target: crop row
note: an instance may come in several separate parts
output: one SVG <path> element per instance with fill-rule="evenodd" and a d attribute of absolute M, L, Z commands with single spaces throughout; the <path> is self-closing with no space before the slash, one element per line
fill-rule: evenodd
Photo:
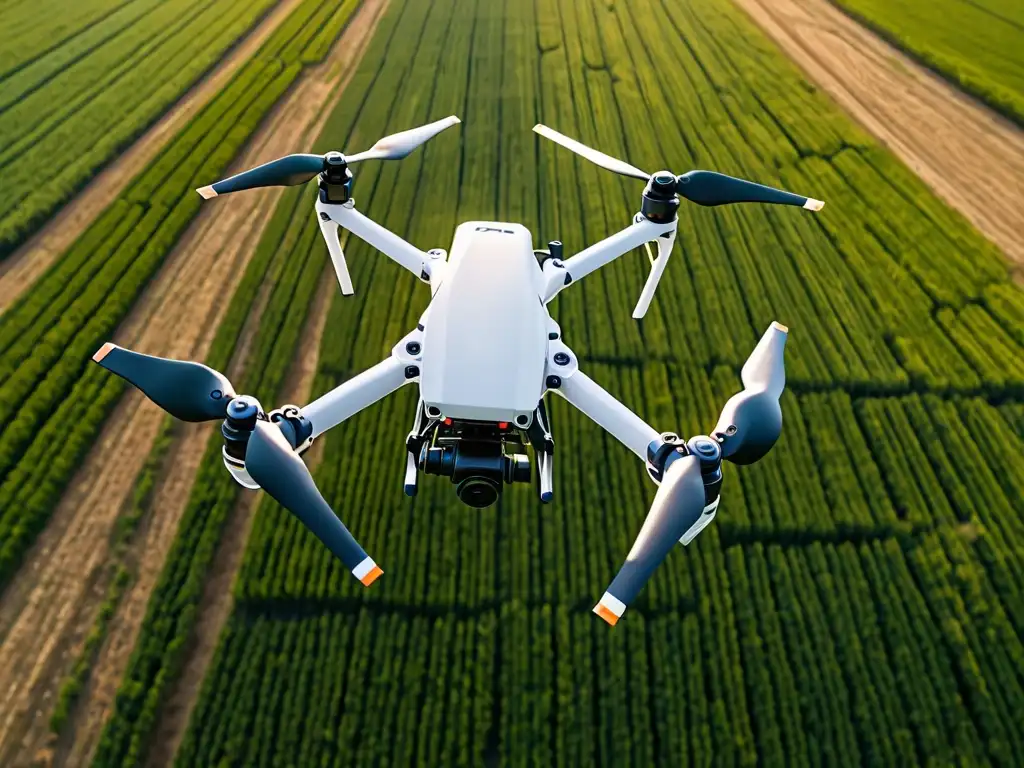
<path fill-rule="evenodd" d="M 555 504 L 541 507 L 532 488 L 511 486 L 498 506 L 480 511 L 459 507 L 446 480 L 426 476 L 414 501 L 401 496 L 403 441 L 416 393 L 405 389 L 327 434 L 314 475 L 325 496 L 385 571 L 367 592 L 280 506 L 261 502 L 235 587 L 238 603 L 205 683 L 179 758 L 180 765 L 272 763 L 653 764 L 1015 764 L 1021 760 L 1022 609 L 1019 507 L 1022 433 L 1015 321 L 1024 305 L 998 254 L 806 84 L 726 0 L 618 3 L 443 0 L 426 6 L 393 3 L 350 88 L 360 89 L 359 128 L 335 114 L 328 126 L 349 151 L 387 132 L 456 112 L 465 122 L 400 163 L 356 169 L 358 207 L 423 248 L 445 246 L 456 221 L 519 219 L 543 241 L 561 238 L 570 252 L 628 222 L 640 191 L 528 133 L 539 120 L 648 169 L 687 163 L 789 185 L 830 202 L 817 218 L 793 209 L 683 210 L 678 253 L 643 324 L 627 320 L 646 270 L 642 255 L 625 258 L 565 291 L 551 306 L 587 372 L 658 428 L 692 434 L 710 429 L 757 337 L 773 318 L 791 325 L 784 436 L 771 455 L 756 467 L 729 468 L 717 522 L 687 548 L 675 551 L 613 631 L 588 612 L 626 554 L 655 490 L 627 451 L 555 397 L 552 412 L 556 443 Z M 357 294 L 332 302 L 314 396 L 384 358 L 425 308 L 429 292 L 373 250 L 351 241 L 346 248 Z M 290 225 L 318 259 L 326 257 L 309 212 L 297 209 Z M 231 485 L 213 466 L 197 480 L 191 505 Z"/>
<path fill-rule="evenodd" d="M 193 628 L 205 578 L 225 524 L 242 491 L 223 469 L 219 442 L 212 439 L 191 492 L 176 541 L 153 594 L 136 649 L 118 693 L 117 706 L 105 730 L 95 765 L 132 765 L 147 749 L 149 734 L 169 686 L 173 683 Z M 327 276 L 320 233 L 309 213 L 312 202 L 311 190 L 287 193 L 276 209 L 225 318 L 207 362 L 216 368 L 226 365 L 261 282 L 269 281 L 273 287 L 266 306 L 259 309 L 259 324 L 243 372 L 231 374 L 238 387 L 257 396 L 268 408 L 276 404 L 285 376 L 302 350 L 300 341 L 305 318 L 319 282 Z M 375 112 L 365 116 L 352 107 L 374 99 L 374 110 L 383 110 L 387 98 L 398 112 L 410 109 L 402 106 L 401 72 L 390 76 L 354 77 L 345 90 L 347 102 L 338 107 L 325 126 L 319 146 L 346 136 L 369 145 L 384 128 L 384 117 Z M 384 40 L 417 28 L 428 9 L 412 7 L 380 23 Z M 367 50 L 368 61 L 383 54 L 383 44 Z M 367 169 L 368 189 L 372 184 L 373 170 Z M 361 118 L 358 132 L 352 125 Z"/>
<path fill-rule="evenodd" d="M 1015 765 L 1024 753 L 1020 738 L 1022 644 L 993 603 L 987 578 L 962 560 L 963 548 L 954 534 L 948 543 L 931 536 L 906 551 L 894 542 L 850 545 L 704 547 L 689 559 L 701 595 L 690 610 L 634 614 L 612 633 L 585 611 L 558 603 L 528 607 L 515 600 L 474 613 L 433 615 L 417 606 L 310 613 L 236 611 L 223 638 L 176 764 L 268 764 L 287 759 L 322 765 L 346 760 L 360 764 L 658 764 L 885 765 L 965 762 Z"/>
<path fill-rule="evenodd" d="M 205 574 L 227 517 L 237 500 L 236 488 L 222 467 L 219 441 L 211 440 L 208 445 L 196 482 L 206 492 L 191 496 L 160 579 L 152 595 L 144 625 L 94 760 L 96 765 L 134 765 L 141 754 L 164 693 L 178 662 L 195 618 L 195 607 L 202 593 Z M 259 283 L 268 279 L 274 282 L 265 306 L 259 306 L 259 327 L 247 357 L 231 378 L 245 382 L 245 389 L 263 399 L 277 391 L 289 369 L 291 354 L 300 336 L 306 313 L 294 309 L 310 304 L 323 265 L 305 257 L 301 250 L 281 251 L 299 258 L 285 259 L 268 242 L 253 258 L 226 314 L 206 361 L 213 367 L 225 370 L 234 353 L 242 325 L 258 303 Z M 274 231 L 280 244 L 289 236 L 277 216 Z M 293 192 L 286 197 L 293 207 L 303 197 Z"/>
<path fill-rule="evenodd" d="M 298 7 L 224 89 L 70 248 L 20 301 L 6 311 L 0 330 L 0 540 L 0 586 L 4 583 L 48 517 L 66 484 L 122 392 L 124 383 L 88 362 L 93 352 L 111 335 L 130 310 L 198 210 L 201 201 L 194 188 L 221 175 L 247 139 L 307 63 L 308 49 L 321 48 L 320 36 L 335 36 L 356 5 L 354 0 L 328 4 L 307 0 Z"/>
<path fill-rule="evenodd" d="M 243 2 L 236 0 L 177 0 L 160 3 L 144 0 L 124 5 L 63 44 L 54 48 L 0 80 L 0 170 L 4 177 L 4 197 L 0 205 L 0 256 L 9 253 L 184 93 L 266 14 L 273 1 Z"/>

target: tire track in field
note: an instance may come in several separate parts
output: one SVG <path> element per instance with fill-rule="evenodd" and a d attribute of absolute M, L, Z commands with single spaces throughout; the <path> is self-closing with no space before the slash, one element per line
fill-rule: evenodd
<path fill-rule="evenodd" d="M 67 250 L 184 126 L 217 94 L 299 4 L 302 0 L 281 0 L 256 27 L 233 48 L 210 73 L 188 91 L 152 126 L 127 149 L 111 162 L 29 240 L 0 263 L 0 314 L 30 288 L 54 261 Z"/>
<path fill-rule="evenodd" d="M 782 49 L 814 81 L 949 204 L 955 208 L 1014 262 L 1018 280 L 1024 273 L 1024 132 L 921 66 L 842 13 L 825 0 L 734 0 Z"/>
<path fill-rule="evenodd" d="M 105 574 L 111 533 L 157 436 L 163 413 L 134 390 L 127 392 L 70 485 L 48 525 L 0 602 L 0 765 L 54 761 L 48 722 L 57 688 L 73 662 L 106 591 Z M 222 316 L 280 196 L 280 190 L 262 190 L 204 206 L 114 338 L 118 342 L 152 354 L 203 359 Z M 150 594 L 163 567 L 211 431 L 189 424 L 171 447 L 170 471 L 160 482 L 150 508 L 156 512 L 140 526 L 129 556 L 139 564 L 135 583 L 123 597 L 66 735 L 68 742 L 56 757 L 65 765 L 86 764 L 98 741 L 143 619 Z M 324 62 L 301 77 L 256 134 L 232 171 L 286 154 L 319 134 L 380 16 L 385 0 L 364 0 Z"/>

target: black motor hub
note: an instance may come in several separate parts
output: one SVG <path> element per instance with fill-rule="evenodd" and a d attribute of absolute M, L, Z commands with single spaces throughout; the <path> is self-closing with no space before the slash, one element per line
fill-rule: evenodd
<path fill-rule="evenodd" d="M 278 425 L 282 433 L 294 449 L 306 443 L 312 434 L 312 424 L 303 416 L 298 406 L 288 405 L 264 415 L 260 403 L 250 396 L 239 396 L 232 399 L 227 405 L 225 419 L 220 429 L 225 442 L 225 454 L 239 462 L 244 462 L 249 439 L 259 419 L 263 419 Z"/>
<path fill-rule="evenodd" d="M 226 416 L 221 428 L 225 443 L 225 452 L 231 457 L 240 462 L 244 461 L 246 445 L 258 419 L 262 411 L 259 404 L 255 399 L 244 396 L 239 396 L 231 400 L 226 409 Z"/>
<path fill-rule="evenodd" d="M 328 152 L 324 157 L 324 171 L 320 174 L 319 187 L 319 194 L 321 202 L 331 204 L 340 204 L 348 202 L 351 198 L 353 175 L 350 171 L 344 155 L 339 152 Z"/>

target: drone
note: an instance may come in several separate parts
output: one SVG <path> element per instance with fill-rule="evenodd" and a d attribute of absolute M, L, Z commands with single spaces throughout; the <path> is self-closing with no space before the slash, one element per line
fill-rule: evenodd
<path fill-rule="evenodd" d="M 565 259 L 560 241 L 535 250 L 530 232 L 519 223 L 474 220 L 457 226 L 450 250 L 423 251 L 364 215 L 354 206 L 352 166 L 363 161 L 400 159 L 461 120 L 451 117 L 388 136 L 363 153 L 291 154 L 196 190 L 205 199 L 261 187 L 296 186 L 318 179 L 315 212 L 343 295 L 354 291 L 338 232 L 342 227 L 428 284 L 432 296 L 416 327 L 395 344 L 388 357 L 304 406 L 287 405 L 267 413 L 256 398 L 238 394 L 226 376 L 200 363 L 153 357 L 107 342 L 92 356 L 95 362 L 128 381 L 168 413 L 186 422 L 221 421 L 223 463 L 233 478 L 247 489 L 262 489 L 300 520 L 366 587 L 383 574 L 322 496 L 301 457 L 316 438 L 405 385 L 417 384 L 419 392 L 412 428 L 406 438 L 404 493 L 415 496 L 420 474 L 448 477 L 460 502 L 477 509 L 495 504 L 507 484 L 535 482 L 542 503 L 553 501 L 554 441 L 545 402 L 547 393 L 558 394 L 638 456 L 658 490 L 644 523 L 621 568 L 592 611 L 614 626 L 677 542 L 687 545 L 712 521 L 719 506 L 723 461 L 745 466 L 762 458 L 781 436 L 786 326 L 773 321 L 741 369 L 742 390 L 727 401 L 711 434 L 684 439 L 672 432 L 658 432 L 588 376 L 546 307 L 554 298 L 599 268 L 644 245 L 651 267 L 632 317 L 644 318 L 674 249 L 681 198 L 703 206 L 757 202 L 820 210 L 824 202 L 707 170 L 648 173 L 539 124 L 532 130 L 604 169 L 645 182 L 639 210 L 630 225 Z M 534 471 L 526 447 L 532 447 Z"/>

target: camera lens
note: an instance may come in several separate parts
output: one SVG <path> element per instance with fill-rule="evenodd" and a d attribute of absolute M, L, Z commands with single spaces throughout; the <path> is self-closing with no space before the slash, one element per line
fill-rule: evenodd
<path fill-rule="evenodd" d="M 497 502 L 500 490 L 497 484 L 488 478 L 480 476 L 471 476 L 459 483 L 456 490 L 458 496 L 461 501 L 469 506 L 476 508 L 485 508 Z"/>

